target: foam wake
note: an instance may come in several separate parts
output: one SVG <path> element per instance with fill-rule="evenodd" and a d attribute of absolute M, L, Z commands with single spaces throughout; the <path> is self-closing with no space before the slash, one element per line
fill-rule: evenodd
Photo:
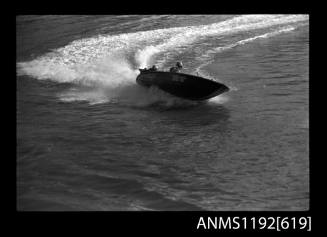
<path fill-rule="evenodd" d="M 195 43 L 208 37 L 226 35 L 247 31 L 294 24 L 308 20 L 308 15 L 249 15 L 245 16 L 239 16 L 217 23 L 206 25 L 179 27 L 114 35 L 101 35 L 74 41 L 64 47 L 56 49 L 30 61 L 17 63 L 17 75 L 27 75 L 40 80 L 51 80 L 60 83 L 70 83 L 77 86 L 72 90 L 63 92 L 58 95 L 63 101 L 85 100 L 94 103 L 112 102 L 117 100 L 126 101 L 131 97 L 130 103 L 142 104 L 146 100 L 152 103 L 158 100 L 174 101 L 169 95 L 157 95 L 159 91 L 146 93 L 136 86 L 135 81 L 139 67 L 145 67 L 155 63 L 162 67 L 174 57 L 187 50 Z M 259 38 L 255 38 L 237 43 L 239 45 Z M 217 51 L 207 51 L 208 55 L 216 53 Z"/>
<path fill-rule="evenodd" d="M 292 31 L 296 29 L 296 27 L 288 26 L 287 27 L 283 27 L 273 31 L 264 34 L 258 35 L 229 44 L 225 46 L 218 47 L 209 49 L 199 57 L 196 59 L 204 63 L 202 63 L 196 68 L 195 72 L 202 76 L 211 78 L 209 77 L 212 77 L 204 71 L 200 70 L 204 67 L 208 65 L 213 62 L 213 59 L 214 55 L 220 52 L 231 49 L 235 48 L 235 47 L 243 45 L 260 39 L 264 39 L 276 36 L 281 34 L 284 33 Z"/>

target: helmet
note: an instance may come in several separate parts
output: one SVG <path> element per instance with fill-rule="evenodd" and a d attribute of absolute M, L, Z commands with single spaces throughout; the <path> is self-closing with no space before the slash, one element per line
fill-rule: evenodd
<path fill-rule="evenodd" d="M 177 62 L 176 65 L 177 67 L 182 68 L 183 67 L 182 62 Z"/>

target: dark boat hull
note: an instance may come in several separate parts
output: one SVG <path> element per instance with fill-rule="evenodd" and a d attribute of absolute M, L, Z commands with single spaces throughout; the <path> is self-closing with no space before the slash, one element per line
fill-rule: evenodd
<path fill-rule="evenodd" d="M 186 99 L 199 101 L 206 100 L 219 95 L 229 90 L 229 88 L 223 84 L 207 79 L 197 76 L 180 73 L 176 73 L 157 71 L 153 71 L 145 72 L 141 71 L 141 72 L 136 79 L 136 82 L 141 85 L 147 87 L 155 86 L 166 92 L 178 97 Z"/>

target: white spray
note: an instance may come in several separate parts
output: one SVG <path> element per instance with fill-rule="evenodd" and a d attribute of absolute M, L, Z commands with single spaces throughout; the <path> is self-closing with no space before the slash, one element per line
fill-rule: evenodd
<path fill-rule="evenodd" d="M 204 37 L 216 35 L 223 35 L 281 25 L 301 21 L 306 21 L 308 17 L 301 15 L 288 16 L 270 15 L 250 15 L 237 17 L 221 22 L 207 25 L 180 27 L 115 35 L 101 36 L 74 41 L 64 47 L 30 61 L 17 63 L 17 71 L 18 75 L 28 75 L 41 80 L 52 80 L 61 83 L 71 83 L 76 86 L 71 90 L 59 93 L 60 99 L 67 100 L 91 100 L 90 103 L 97 103 L 97 94 L 101 103 L 108 101 L 118 100 L 131 101 L 131 103 L 141 104 L 147 100 L 151 103 L 154 101 L 165 99 L 169 101 L 173 101 L 170 96 L 165 94 L 157 96 L 159 92 L 153 90 L 148 93 L 141 92 L 139 88 L 135 83 L 135 79 L 138 74 L 138 68 L 147 67 L 154 63 L 158 64 L 158 60 L 154 61 L 154 56 L 160 53 L 164 53 L 166 57 L 162 57 L 161 66 L 168 59 L 170 54 L 179 53 L 198 40 Z M 129 60 L 133 57 L 134 62 Z M 146 94 L 150 97 L 144 98 Z"/>

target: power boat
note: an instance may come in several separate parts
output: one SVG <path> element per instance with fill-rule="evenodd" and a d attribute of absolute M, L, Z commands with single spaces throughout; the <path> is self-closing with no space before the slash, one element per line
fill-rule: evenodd
<path fill-rule="evenodd" d="M 149 87 L 154 86 L 168 93 L 181 98 L 196 101 L 200 101 L 207 100 L 211 98 L 219 95 L 230 90 L 226 85 L 212 80 L 197 76 L 178 72 L 172 72 L 160 71 L 144 69 L 139 69 L 140 73 L 137 77 L 136 80 L 137 83 L 142 86 Z"/>

